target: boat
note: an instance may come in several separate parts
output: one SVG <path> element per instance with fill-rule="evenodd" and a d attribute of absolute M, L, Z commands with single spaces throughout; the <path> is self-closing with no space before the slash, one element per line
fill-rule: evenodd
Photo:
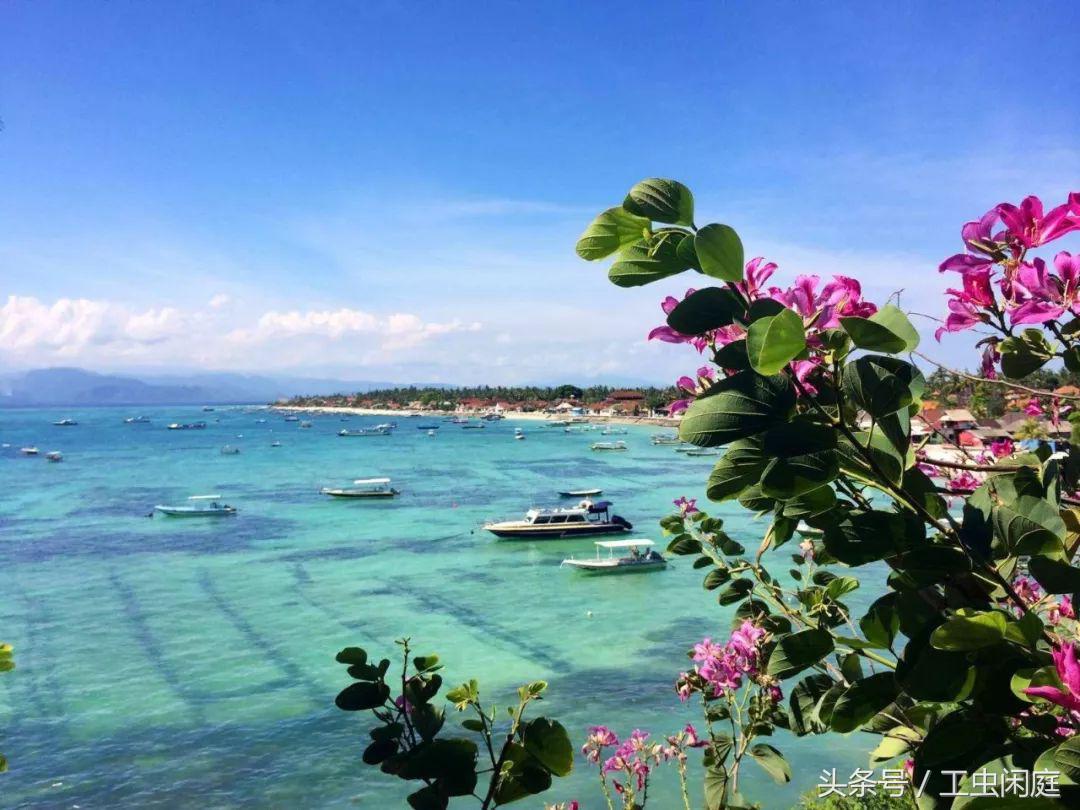
<path fill-rule="evenodd" d="M 440 429 L 440 425 L 436 424 L 424 424 L 420 425 L 416 425 L 416 429 L 421 430 L 436 430 Z"/>
<path fill-rule="evenodd" d="M 241 452 L 239 447 L 237 447 L 230 445 L 226 445 L 221 448 L 220 453 L 223 455 L 237 455 Z"/>
<path fill-rule="evenodd" d="M 428 429 L 426 435 L 433 437 L 437 435 L 435 429 Z"/>
<path fill-rule="evenodd" d="M 515 433 L 514 435 L 514 439 L 517 440 L 525 440 L 526 438 L 525 434 L 523 433 Z"/>
<path fill-rule="evenodd" d="M 62 453 L 59 451 L 51 451 L 45 454 L 45 458 L 50 462 L 56 463 L 62 461 L 63 459 Z"/>
<path fill-rule="evenodd" d="M 224 516 L 233 515 L 237 512 L 235 507 L 222 503 L 220 495 L 195 495 L 188 498 L 188 504 L 179 506 L 157 505 L 153 509 L 166 515 L 180 517 Z"/>
<path fill-rule="evenodd" d="M 266 423 L 267 420 L 265 418 L 261 418 L 256 420 L 255 421 L 256 424 L 262 424 Z"/>
<path fill-rule="evenodd" d="M 666 446 L 670 445 L 675 446 L 681 444 L 681 440 L 677 435 L 671 434 L 656 434 L 652 436 L 650 440 L 653 445 L 662 446 Z"/>
<path fill-rule="evenodd" d="M 381 436 L 386 436 L 391 435 L 390 427 L 378 426 L 373 428 L 351 430 L 347 429 L 340 430 L 337 435 L 343 437 L 358 437 Z"/>
<path fill-rule="evenodd" d="M 484 525 L 484 529 L 501 538 L 530 539 L 547 539 L 622 533 L 632 531 L 632 525 L 623 518 L 610 512 L 611 503 L 607 501 L 594 502 L 585 498 L 576 506 L 568 508 L 535 508 L 528 510 L 523 519 L 515 521 L 490 522 Z"/>
<path fill-rule="evenodd" d="M 597 488 L 589 488 L 591 489 L 586 489 L 559 491 L 558 494 L 562 497 L 567 498 L 571 498 L 575 497 L 580 498 L 587 498 L 602 495 L 602 490 Z"/>
<path fill-rule="evenodd" d="M 203 412 L 211 412 L 215 411 L 215 408 L 211 406 L 203 406 L 202 409 Z"/>
<path fill-rule="evenodd" d="M 302 428 L 311 428 L 312 426 L 312 422 L 310 421 L 304 420 L 299 423 L 299 427 Z"/>
<path fill-rule="evenodd" d="M 383 423 L 375 425 L 374 428 L 376 430 L 384 430 L 388 432 L 396 428 L 398 423 L 392 422 L 390 423 Z"/>
<path fill-rule="evenodd" d="M 482 423 L 477 424 L 471 423 L 461 424 L 462 429 L 470 429 L 472 430 L 485 429 L 486 425 Z"/>
<path fill-rule="evenodd" d="M 128 417 L 123 420 L 125 424 L 149 423 L 150 421 L 149 417 L 145 416 L 136 416 L 132 417 Z"/>
<path fill-rule="evenodd" d="M 625 441 L 620 440 L 613 442 L 595 442 L 591 445 L 591 449 L 595 451 L 626 451 L 628 448 Z"/>
<path fill-rule="evenodd" d="M 664 569 L 668 563 L 662 555 L 653 549 L 654 542 L 646 539 L 596 540 L 596 557 L 591 559 L 576 559 L 572 557 L 563 561 L 560 565 L 574 568 L 587 573 L 600 574 L 628 573 Z M 615 557 L 616 550 L 625 550 L 629 552 L 626 556 Z M 609 553 L 605 558 L 601 553 L 602 549 Z"/>
<path fill-rule="evenodd" d="M 501 414 L 492 412 L 485 415 L 481 418 L 486 421 L 496 421 L 500 420 L 505 419 L 505 416 Z"/>
<path fill-rule="evenodd" d="M 693 450 L 697 449 L 697 446 L 689 444 L 681 445 L 675 448 L 675 452 L 680 453 L 687 453 Z"/>
<path fill-rule="evenodd" d="M 201 421 L 193 423 L 171 423 L 166 427 L 170 430 L 181 430 L 206 429 L 206 423 Z"/>
<path fill-rule="evenodd" d="M 296 415 L 292 414 L 284 415 L 284 422 L 298 422 L 300 418 Z"/>
<path fill-rule="evenodd" d="M 608 426 L 601 431 L 601 435 L 624 435 L 628 433 L 627 428 L 618 427 L 614 427 Z"/>
<path fill-rule="evenodd" d="M 281 446 L 281 442 L 276 440 L 272 442 L 270 446 L 273 447 L 279 447 Z"/>
<path fill-rule="evenodd" d="M 519 427 L 514 427 L 514 438 L 517 440 L 523 440 L 526 438 L 523 429 Z"/>
<path fill-rule="evenodd" d="M 721 454 L 720 450 L 709 448 L 694 448 L 685 450 L 685 455 L 689 457 L 712 456 L 717 456 Z"/>
<path fill-rule="evenodd" d="M 78 425 L 78 422 L 72 419 L 68 418 L 64 418 L 53 422 L 53 426 L 74 426 Z"/>
<path fill-rule="evenodd" d="M 570 425 L 572 423 L 568 420 L 553 420 L 546 422 L 547 426 L 552 427 L 565 427 Z"/>
<path fill-rule="evenodd" d="M 19 452 L 23 455 L 30 456 L 35 456 L 39 454 L 39 449 L 35 446 L 29 446 L 21 448 Z"/>
<path fill-rule="evenodd" d="M 324 488 L 320 491 L 326 495 L 343 498 L 385 498 L 398 496 L 400 492 L 392 487 L 390 478 L 371 478 L 353 480 L 353 486 L 345 488 Z"/>

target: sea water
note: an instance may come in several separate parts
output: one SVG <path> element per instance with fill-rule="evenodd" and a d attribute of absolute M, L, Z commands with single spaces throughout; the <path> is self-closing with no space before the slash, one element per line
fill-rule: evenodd
<path fill-rule="evenodd" d="M 344 438 L 337 431 L 371 426 L 387 419 L 312 413 L 310 429 L 269 410 L 170 408 L 0 411 L 0 638 L 14 645 L 17 669 L 0 675 L 0 747 L 11 767 L 0 779 L 0 807 L 332 807 L 397 808 L 415 787 L 361 763 L 369 718 L 335 709 L 334 696 L 351 681 L 333 656 L 344 646 L 363 646 L 376 658 L 398 656 L 393 640 L 408 635 L 418 653 L 440 653 L 448 685 L 476 677 L 484 700 L 508 706 L 518 685 L 542 678 L 550 683 L 546 699 L 530 709 L 562 720 L 579 747 L 590 724 L 606 724 L 622 735 L 641 727 L 659 736 L 701 719 L 696 703 L 681 704 L 672 688 L 690 647 L 704 636 L 727 638 L 733 607 L 720 607 L 686 557 L 658 572 L 595 578 L 558 566 L 565 557 L 593 555 L 592 540 L 498 541 L 480 528 L 485 520 L 519 518 L 529 506 L 558 504 L 557 489 L 597 487 L 634 526 L 633 535 L 663 542 L 657 522 L 681 495 L 700 498 L 714 457 L 688 457 L 648 441 L 657 428 L 633 427 L 617 438 L 508 419 L 474 431 L 443 421 L 433 437 L 419 428 L 432 418 L 401 418 L 390 437 Z M 768 807 L 789 807 L 829 768 L 865 767 L 865 742 L 856 738 L 797 739 L 781 731 L 773 741 L 793 764 L 794 784 L 776 787 L 749 761 L 744 768 L 744 792 Z M 573 773 L 541 798 L 518 802 L 525 809 L 576 797 L 587 810 L 602 806 L 594 769 L 579 756 Z M 234 518 L 150 518 L 154 505 L 180 503 L 189 495 L 214 493 L 240 510 Z M 381 502 L 329 499 L 318 489 L 372 476 L 390 476 L 402 496 Z M 736 505 L 714 509 L 732 536 L 753 550 L 767 525 Z M 671 772 L 656 781 L 650 807 L 679 806 Z M 592 441 L 626 440 L 627 452 L 590 451 Z M 207 421 L 205 430 L 169 431 L 167 423 Z M 124 416 L 149 414 L 150 423 L 124 424 Z M 695 796 L 700 794 L 700 766 L 691 765 Z M 848 603 L 865 607 L 872 595 L 859 592 Z M 43 459 L 50 449 L 64 453 L 61 464 Z M 26 444 L 40 448 L 38 458 L 18 454 Z M 447 734 L 461 718 L 448 706 Z M 79 421 L 71 428 L 51 424 L 64 416 Z M 239 455 L 221 455 L 225 444 L 241 448 Z"/>

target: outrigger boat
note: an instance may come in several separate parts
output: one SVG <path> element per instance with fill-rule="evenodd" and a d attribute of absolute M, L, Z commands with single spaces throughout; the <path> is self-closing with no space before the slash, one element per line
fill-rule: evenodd
<path fill-rule="evenodd" d="M 628 573 L 664 569 L 667 564 L 666 559 L 653 549 L 653 541 L 645 539 L 595 541 L 597 549 L 595 559 L 576 559 L 572 557 L 563 561 L 560 565 L 571 567 L 589 573 L 598 574 Z M 615 550 L 629 550 L 627 556 L 615 557 Z M 601 556 L 601 549 L 607 549 L 608 557 Z"/>
<path fill-rule="evenodd" d="M 324 488 L 320 491 L 326 495 L 343 498 L 385 498 L 398 496 L 400 492 L 391 486 L 391 478 L 384 478 L 358 479 L 353 481 L 354 486 L 346 488 Z"/>
<path fill-rule="evenodd" d="M 609 501 L 593 502 L 585 498 L 577 506 L 569 508 L 534 508 L 529 510 L 522 520 L 486 523 L 484 529 L 501 538 L 528 539 L 548 539 L 595 535 L 627 533 L 632 530 L 632 524 L 620 516 L 611 514 Z"/>
<path fill-rule="evenodd" d="M 53 422 L 53 426 L 74 426 L 78 425 L 78 422 L 72 419 L 68 418 L 64 418 Z"/>
<path fill-rule="evenodd" d="M 390 436 L 392 431 L 388 426 L 377 426 L 372 428 L 352 430 L 346 429 L 342 429 L 337 434 L 342 437 Z"/>
<path fill-rule="evenodd" d="M 615 442 L 595 442 L 591 445 L 591 449 L 595 451 L 626 451 L 628 448 L 625 442 L 620 440 Z"/>
<path fill-rule="evenodd" d="M 197 495 L 188 497 L 189 504 L 180 506 L 156 505 L 154 510 L 169 516 L 182 517 L 227 516 L 236 514 L 236 508 L 221 502 L 221 495 Z"/>
<path fill-rule="evenodd" d="M 593 488 L 591 489 L 587 489 L 560 491 L 557 493 L 562 497 L 567 498 L 571 498 L 575 497 L 580 498 L 587 498 L 602 495 L 603 491 L 601 489 Z"/>
<path fill-rule="evenodd" d="M 191 423 L 171 423 L 166 427 L 170 430 L 181 430 L 204 429 L 206 428 L 206 423 L 201 421 L 197 422 Z"/>

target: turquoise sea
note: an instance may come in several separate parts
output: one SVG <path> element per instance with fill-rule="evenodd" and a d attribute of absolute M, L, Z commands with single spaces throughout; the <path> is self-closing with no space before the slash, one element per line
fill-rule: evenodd
<path fill-rule="evenodd" d="M 479 527 L 486 519 L 519 517 L 530 505 L 552 504 L 560 487 L 599 486 L 641 536 L 660 540 L 657 522 L 677 496 L 701 497 L 713 458 L 687 458 L 647 441 L 656 428 L 630 427 L 625 454 L 590 452 L 600 432 L 567 433 L 532 422 L 507 420 L 474 431 L 444 422 L 434 438 L 415 426 L 432 420 L 403 418 L 388 438 L 339 438 L 336 431 L 387 420 L 315 414 L 306 430 L 268 410 L 175 408 L 0 412 L 0 640 L 14 644 L 17 669 L 0 676 L 0 746 L 11 766 L 0 778 L 0 807 L 403 808 L 406 785 L 360 763 L 368 723 L 333 707 L 334 695 L 350 681 L 333 655 L 347 645 L 394 658 L 394 638 L 410 634 L 418 651 L 441 653 L 447 682 L 479 678 L 483 696 L 508 704 L 517 685 L 540 678 L 550 682 L 546 713 L 563 721 L 579 744 L 589 724 L 604 723 L 623 735 L 638 726 L 659 735 L 697 718 L 694 705 L 682 706 L 671 688 L 690 646 L 704 635 L 727 636 L 732 608 L 721 608 L 686 559 L 659 573 L 592 578 L 558 567 L 564 556 L 591 554 L 591 541 L 498 542 Z M 865 766 L 865 742 L 854 737 L 794 740 L 785 734 L 774 741 L 794 763 L 795 783 L 776 787 L 747 764 L 745 793 L 783 809 L 817 783 L 821 768 Z M 213 491 L 241 510 L 234 519 L 147 518 L 154 505 Z M 319 495 L 318 488 L 372 475 L 389 475 L 404 494 L 390 503 L 341 502 Z M 573 774 L 547 795 L 550 800 L 578 798 L 586 810 L 602 807 L 593 770 L 580 759 Z M 766 526 L 735 506 L 723 509 L 731 535 L 755 546 Z M 678 805 L 667 776 L 655 787 L 650 805 L 661 810 Z M 62 464 L 17 454 L 29 444 L 64 453 Z M 208 421 L 203 431 L 167 431 L 166 423 Z M 125 415 L 150 415 L 150 424 L 123 424 Z M 76 427 L 52 426 L 62 416 L 78 420 Z M 241 447 L 240 455 L 219 454 L 225 443 Z M 523 427 L 528 440 L 513 441 L 513 427 Z M 538 799 L 514 806 L 541 808 Z"/>

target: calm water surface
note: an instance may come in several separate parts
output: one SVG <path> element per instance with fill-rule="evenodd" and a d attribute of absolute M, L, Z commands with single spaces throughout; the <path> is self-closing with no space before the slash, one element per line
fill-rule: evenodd
<path fill-rule="evenodd" d="M 181 408 L 0 411 L 0 498 L 0 639 L 16 645 L 17 670 L 0 677 L 0 742 L 12 769 L 0 778 L 0 807 L 96 808 L 103 807 L 403 807 L 404 784 L 359 764 L 368 724 L 333 707 L 333 697 L 349 680 L 333 655 L 351 644 L 393 657 L 393 639 L 410 634 L 419 652 L 440 652 L 449 683 L 476 676 L 486 697 L 508 703 L 517 684 L 540 678 L 550 681 L 546 712 L 564 721 L 578 742 L 589 724 L 604 723 L 624 734 L 636 726 L 663 733 L 696 718 L 692 707 L 681 706 L 671 688 L 689 647 L 703 635 L 726 636 L 731 613 L 700 587 L 701 575 L 680 559 L 664 573 L 592 579 L 557 567 L 564 556 L 591 554 L 591 541 L 499 542 L 478 528 L 487 518 L 520 516 L 528 506 L 553 503 L 557 488 L 599 486 L 642 536 L 660 540 L 656 522 L 680 494 L 701 497 L 712 458 L 688 458 L 647 442 L 653 428 L 630 428 L 627 453 L 590 452 L 600 432 L 573 433 L 509 419 L 474 431 L 443 422 L 435 438 L 415 426 L 431 420 L 403 419 L 389 438 L 338 438 L 337 431 L 385 420 L 315 414 L 310 430 L 269 411 Z M 748 766 L 747 792 L 772 807 L 789 807 L 824 768 L 863 765 L 859 739 L 777 739 L 795 766 L 795 785 L 775 788 Z M 241 509 L 235 518 L 211 520 L 147 518 L 153 506 L 213 491 Z M 342 502 L 321 497 L 318 488 L 372 475 L 390 475 L 404 495 L 388 503 Z M 586 810 L 601 807 L 592 771 L 580 760 L 573 775 L 559 783 L 549 799 L 580 798 Z M 733 537 L 756 545 L 765 526 L 734 506 L 722 512 Z M 63 464 L 17 455 L 28 444 L 64 452 Z M 206 431 L 167 431 L 166 423 L 208 421 Z M 660 810 L 677 803 L 660 780 L 655 806 Z M 151 416 L 150 424 L 122 424 L 134 412 Z M 54 427 L 61 416 L 79 420 L 77 427 Z M 241 447 L 239 456 L 220 455 L 225 443 Z M 513 441 L 513 426 L 523 426 L 528 440 Z M 870 593 L 848 602 L 868 605 Z M 538 809 L 542 800 L 514 805 Z"/>

